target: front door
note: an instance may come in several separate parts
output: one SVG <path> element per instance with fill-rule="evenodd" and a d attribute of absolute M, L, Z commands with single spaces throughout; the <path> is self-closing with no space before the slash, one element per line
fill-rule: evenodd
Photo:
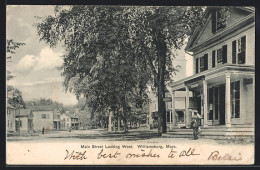
<path fill-rule="evenodd" d="M 19 131 L 19 121 L 17 119 L 15 122 L 15 127 L 16 131 Z"/>

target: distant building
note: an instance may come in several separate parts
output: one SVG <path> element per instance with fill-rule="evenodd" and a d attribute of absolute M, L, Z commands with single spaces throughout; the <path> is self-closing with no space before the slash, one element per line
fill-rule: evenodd
<path fill-rule="evenodd" d="M 18 109 L 16 110 L 15 111 L 16 123 L 15 128 L 16 126 L 16 131 L 28 131 L 33 130 L 33 117 L 34 117 L 31 109 Z"/>
<path fill-rule="evenodd" d="M 54 128 L 54 122 L 53 111 L 33 111 L 34 119 L 33 121 L 34 125 L 34 130 L 39 131 L 40 131 L 44 128 L 43 127 L 48 131 L 49 130 L 53 130 Z"/>
<path fill-rule="evenodd" d="M 50 130 L 60 130 L 60 118 L 61 112 L 58 107 L 54 106 L 50 106 L 48 105 L 44 106 L 38 105 L 34 105 L 36 106 L 29 106 L 27 107 L 31 108 L 34 116 L 33 122 L 35 131 L 39 131 L 43 129 L 43 126 L 47 131 Z"/>
<path fill-rule="evenodd" d="M 15 124 L 15 107 L 8 103 L 7 104 L 7 119 L 6 126 L 7 132 L 12 132 L 16 131 Z"/>
<path fill-rule="evenodd" d="M 184 125 L 185 107 L 185 99 L 186 93 L 181 91 L 175 91 L 175 93 L 173 94 L 169 92 L 166 92 L 165 97 L 171 100 L 167 101 L 169 102 L 165 102 L 166 108 L 166 116 L 167 126 L 171 128 L 173 120 L 172 107 L 172 97 L 176 98 L 174 99 L 175 104 L 175 114 L 176 120 L 175 125 L 180 125 L 178 126 Z M 192 57 L 187 54 L 184 53 L 184 49 L 180 50 L 179 50 L 175 53 L 177 53 L 176 57 L 173 60 L 173 66 L 178 70 L 174 76 L 173 75 L 173 80 L 174 82 L 184 78 L 184 77 L 188 76 L 192 74 L 192 69 L 193 65 L 192 64 Z M 148 121 L 150 125 L 155 123 L 156 121 L 157 120 L 153 120 L 154 115 L 157 114 L 158 110 L 158 101 L 156 96 L 152 93 L 151 94 L 150 92 L 149 97 L 151 99 L 151 103 L 149 103 L 149 115 L 148 117 L 149 121 Z M 167 87 L 171 92 L 171 86 L 169 85 Z M 190 93 L 190 97 L 192 97 L 192 93 Z"/>
<path fill-rule="evenodd" d="M 67 117 L 67 113 L 63 113 L 62 115 L 61 113 L 61 130 L 69 130 L 67 129 L 71 128 L 71 119 L 68 115 Z"/>
<path fill-rule="evenodd" d="M 54 130 L 60 130 L 61 122 L 60 124 L 61 119 L 60 115 L 61 117 L 61 110 L 60 112 L 59 108 L 55 108 L 57 109 L 54 109 L 53 114 L 54 112 L 53 120 L 54 126 Z"/>

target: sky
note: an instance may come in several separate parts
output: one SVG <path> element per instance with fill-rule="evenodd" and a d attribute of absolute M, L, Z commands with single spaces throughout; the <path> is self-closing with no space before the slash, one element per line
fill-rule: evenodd
<path fill-rule="evenodd" d="M 40 6 L 35 5 L 21 6 L 7 6 L 6 31 L 6 39 L 12 39 L 17 42 L 22 42 L 27 45 L 22 46 L 16 50 L 16 54 L 12 55 L 12 62 L 7 64 L 7 69 L 16 77 L 6 83 L 15 87 L 22 91 L 24 100 L 26 101 L 39 98 L 49 98 L 53 100 L 64 104 L 65 105 L 73 105 L 77 103 L 76 97 L 72 94 L 64 91 L 64 87 L 62 86 L 63 78 L 61 75 L 61 71 L 57 70 L 57 67 L 61 66 L 63 62 L 62 58 L 60 57 L 63 53 L 63 49 L 60 47 L 56 47 L 55 49 L 51 49 L 48 44 L 39 41 L 36 28 L 33 24 L 40 22 L 34 17 L 36 16 L 43 17 L 54 14 L 53 6 L 42 5 Z"/>

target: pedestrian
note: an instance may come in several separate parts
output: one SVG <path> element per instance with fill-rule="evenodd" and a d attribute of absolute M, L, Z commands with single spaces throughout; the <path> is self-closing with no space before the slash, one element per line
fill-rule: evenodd
<path fill-rule="evenodd" d="M 197 141 L 199 132 L 200 120 L 201 118 L 197 112 L 194 112 L 194 116 L 192 118 L 191 126 L 193 129 L 193 137 L 195 141 L 196 139 Z"/>
<path fill-rule="evenodd" d="M 42 131 L 43 136 L 44 135 L 45 129 L 43 126 Z"/>

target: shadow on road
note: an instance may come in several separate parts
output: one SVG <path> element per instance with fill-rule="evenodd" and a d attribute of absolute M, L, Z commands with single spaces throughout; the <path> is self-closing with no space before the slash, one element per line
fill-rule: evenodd
<path fill-rule="evenodd" d="M 155 138 L 169 138 L 169 136 L 165 136 L 159 137 L 155 131 L 130 131 L 129 133 L 119 132 L 109 132 L 102 130 L 104 131 L 99 131 L 98 133 L 92 134 L 82 134 L 67 136 L 53 136 L 48 138 L 70 138 L 89 139 L 103 139 L 109 141 L 133 141 L 150 139 Z"/>

